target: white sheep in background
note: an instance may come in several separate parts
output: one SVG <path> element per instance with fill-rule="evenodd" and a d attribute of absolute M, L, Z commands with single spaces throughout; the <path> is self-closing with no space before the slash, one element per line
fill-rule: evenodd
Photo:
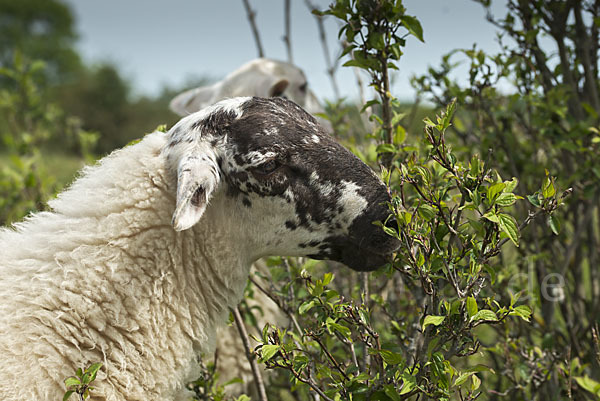
<path fill-rule="evenodd" d="M 298 104 L 311 114 L 323 113 L 323 109 L 314 94 L 310 89 L 304 73 L 299 67 L 286 62 L 264 58 L 258 58 L 248 62 L 229 74 L 222 80 L 212 85 L 191 89 L 180 94 L 171 101 L 170 108 L 181 117 L 204 108 L 225 98 L 240 96 L 274 97 L 279 96 L 288 98 Z"/>
<path fill-rule="evenodd" d="M 77 368 L 101 361 L 104 365 L 95 382 L 94 400 L 170 400 L 186 396 L 185 382 L 196 377 L 197 355 L 211 349 L 215 341 L 215 329 L 225 318 L 228 308 L 236 305 L 241 298 L 251 262 L 266 255 L 304 255 L 341 261 L 356 270 L 371 270 L 384 263 L 399 244 L 370 222 L 386 219 L 389 196 L 384 185 L 366 165 L 323 132 L 314 119 L 295 104 L 284 99 L 238 98 L 224 101 L 181 120 L 168 133 L 154 132 L 138 143 L 115 152 L 85 170 L 70 188 L 49 203 L 53 211 L 34 214 L 11 229 L 0 229 L 0 400 L 60 400 L 64 391 L 63 380 Z"/>

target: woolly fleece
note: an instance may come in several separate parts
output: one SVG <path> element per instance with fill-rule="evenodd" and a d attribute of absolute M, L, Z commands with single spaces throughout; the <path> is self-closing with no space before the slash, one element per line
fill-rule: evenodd
<path fill-rule="evenodd" d="M 95 166 L 86 168 L 70 188 L 49 204 L 53 211 L 36 214 L 11 229 L 0 229 L 0 399 L 4 401 L 17 400 L 59 400 L 65 392 L 64 380 L 78 369 L 99 361 L 104 364 L 97 378 L 92 400 L 170 400 L 187 397 L 181 383 L 198 376 L 193 370 L 195 354 L 213 349 L 216 322 L 223 321 L 228 306 L 235 306 L 240 300 L 251 260 L 239 260 L 235 242 L 235 235 L 225 234 L 227 227 L 219 227 L 219 215 L 227 208 L 210 208 L 211 215 L 191 230 L 174 232 L 171 222 L 175 201 L 176 178 L 165 169 L 165 156 L 161 152 L 166 143 L 166 134 L 158 132 L 147 136 L 139 143 L 115 152 Z M 225 271 L 214 271 L 215 261 L 231 267 Z M 219 192 L 213 199 L 213 203 L 228 202 Z"/>

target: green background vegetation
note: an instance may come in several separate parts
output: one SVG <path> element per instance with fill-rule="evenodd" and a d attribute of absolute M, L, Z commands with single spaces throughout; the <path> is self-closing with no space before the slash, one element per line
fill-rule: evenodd
<path fill-rule="evenodd" d="M 600 108 L 598 60 L 600 3 L 589 1 L 508 0 L 508 14 L 488 18 L 497 27 L 502 47 L 498 54 L 487 54 L 478 48 L 458 49 L 442 57 L 439 66 L 412 80 L 420 95 L 414 104 L 401 104 L 390 91 L 389 81 L 401 59 L 406 40 L 423 40 L 421 24 L 398 0 L 339 0 L 319 14 L 340 21 L 346 67 L 365 70 L 375 97 L 360 105 L 343 99 L 328 101 L 325 115 L 331 122 L 338 138 L 378 171 L 393 194 L 389 209 L 397 224 L 380 225 L 404 244 L 392 263 L 372 274 L 338 274 L 339 266 L 300 259 L 271 258 L 269 276 L 251 277 L 246 296 L 263 291 L 275 300 L 290 320 L 289 327 L 256 327 L 259 344 L 252 354 L 275 373 L 266 378 L 268 399 L 361 400 L 504 400 L 600 400 L 600 353 L 598 337 L 600 314 L 600 202 Z M 163 124 L 172 125 L 178 118 L 168 110 L 168 103 L 175 93 L 203 82 L 201 78 L 180 88 L 165 88 L 158 97 L 133 97 L 128 83 L 113 64 L 85 65 L 73 47 L 76 39 L 72 12 L 58 0 L 0 0 L 0 224 L 7 225 L 46 207 L 46 201 L 67 184 L 81 166 Z M 190 385 L 201 399 L 230 399 L 209 360 L 204 362 L 205 375 Z M 259 311 L 243 302 L 240 308 L 248 327 L 255 325 Z M 449 78 L 459 63 L 470 66 L 462 84 Z M 72 391 L 84 393 L 89 387 L 79 388 L 85 372 L 80 371 L 71 379 Z M 497 88 L 507 82 L 512 89 L 504 94 Z M 479 0 L 483 8 L 491 2 Z"/>

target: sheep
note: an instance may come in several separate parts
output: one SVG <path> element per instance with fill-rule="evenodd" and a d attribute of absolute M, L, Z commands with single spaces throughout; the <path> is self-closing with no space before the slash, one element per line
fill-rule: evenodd
<path fill-rule="evenodd" d="M 310 89 L 304 73 L 300 68 L 290 63 L 264 58 L 258 58 L 248 62 L 229 74 L 222 80 L 210 86 L 200 87 L 183 92 L 171 100 L 170 105 L 171 110 L 181 116 L 197 111 L 215 102 L 231 96 L 259 96 L 268 97 L 279 96 L 288 98 L 303 107 L 311 114 L 323 113 L 323 109 L 314 94 Z M 235 383 L 227 387 L 228 392 L 234 394 L 247 393 L 255 390 L 250 366 L 246 360 L 239 360 L 238 356 L 244 353 L 244 347 L 235 327 L 223 327 L 217 338 L 218 360 L 217 366 L 221 382 L 227 382 L 236 377 L 243 379 L 243 383 Z M 259 306 L 265 314 L 258 318 L 258 322 L 261 327 L 268 322 L 286 325 L 286 319 L 274 303 L 266 295 L 256 291 L 254 299 L 249 300 L 250 304 Z M 320 124 L 328 131 L 332 130 L 330 122 L 317 117 Z M 265 268 L 264 263 L 258 261 L 254 267 Z"/>
<path fill-rule="evenodd" d="M 170 103 L 170 109 L 180 116 L 184 116 L 188 114 L 199 110 L 222 99 L 237 96 L 252 96 L 267 97 L 282 96 L 294 101 L 311 114 L 323 113 L 323 109 L 319 103 L 316 96 L 310 89 L 304 73 L 301 69 L 294 65 L 286 62 L 265 58 L 258 58 L 248 62 L 229 74 L 222 80 L 212 85 L 191 89 L 176 96 Z"/>
<path fill-rule="evenodd" d="M 215 346 L 215 328 L 224 322 L 228 308 L 240 301 L 252 261 L 267 255 L 307 256 L 338 261 L 357 271 L 374 269 L 387 262 L 400 243 L 371 222 L 388 218 L 389 195 L 384 184 L 371 169 L 326 134 L 313 117 L 291 101 L 280 98 L 245 98 L 228 99 L 182 119 L 166 133 L 156 132 L 102 159 L 96 166 L 86 168 L 73 184 L 48 204 L 52 210 L 31 215 L 25 221 L 0 231 L 0 398 L 4 400 L 55 400 L 64 394 L 63 380 L 79 367 L 102 361 L 103 367 L 96 380 L 93 400 L 170 400 L 188 397 L 184 384 L 197 376 L 197 356 Z"/>

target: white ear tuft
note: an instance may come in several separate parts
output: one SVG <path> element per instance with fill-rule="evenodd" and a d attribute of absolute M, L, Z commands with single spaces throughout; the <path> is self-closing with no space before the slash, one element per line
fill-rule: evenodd
<path fill-rule="evenodd" d="M 199 221 L 206 209 L 208 203 L 219 183 L 219 179 L 218 168 L 213 160 L 207 155 L 192 155 L 183 158 L 180 162 L 178 168 L 176 209 L 173 215 L 172 224 L 176 231 L 180 231 L 188 229 L 194 225 Z"/>

